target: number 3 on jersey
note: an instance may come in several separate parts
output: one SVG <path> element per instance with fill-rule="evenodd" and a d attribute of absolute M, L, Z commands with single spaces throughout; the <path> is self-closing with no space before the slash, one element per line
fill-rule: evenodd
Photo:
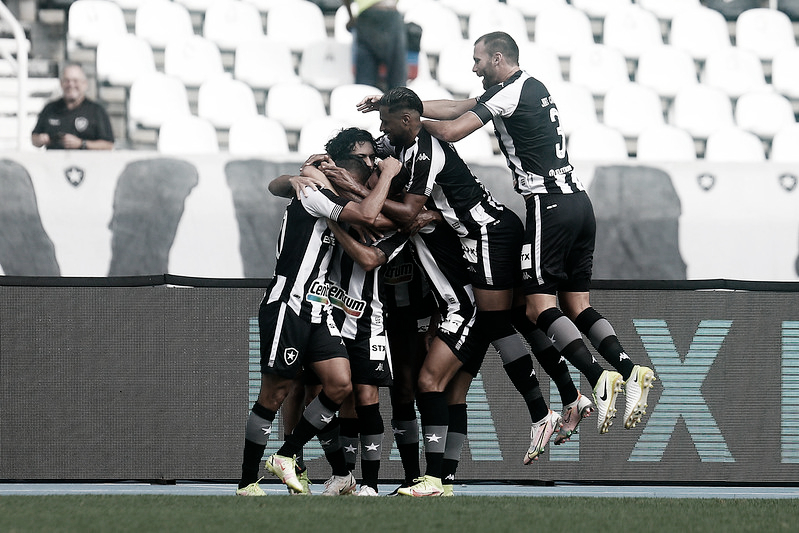
<path fill-rule="evenodd" d="M 553 106 L 550 110 L 550 119 L 552 123 L 556 124 L 556 131 L 560 138 L 560 142 L 555 144 L 555 148 L 556 156 L 561 159 L 565 157 L 566 153 L 565 143 L 565 139 L 562 127 L 559 121 L 559 113 L 556 107 Z"/>

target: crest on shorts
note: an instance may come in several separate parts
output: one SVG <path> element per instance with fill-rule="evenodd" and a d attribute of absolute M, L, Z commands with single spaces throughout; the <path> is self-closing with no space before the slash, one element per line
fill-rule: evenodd
<path fill-rule="evenodd" d="M 286 348 L 283 355 L 285 364 L 289 366 L 293 365 L 298 359 L 298 350 L 295 348 Z"/>

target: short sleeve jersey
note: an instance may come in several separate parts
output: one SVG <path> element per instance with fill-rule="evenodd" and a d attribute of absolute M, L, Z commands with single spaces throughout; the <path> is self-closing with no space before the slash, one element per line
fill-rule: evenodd
<path fill-rule="evenodd" d="M 500 202 L 496 201 L 457 153 L 451 143 L 444 142 L 432 136 L 423 128 L 418 135 L 413 146 L 408 148 L 397 147 L 393 153 L 403 164 L 410 174 L 411 178 L 405 189 L 406 192 L 429 197 L 426 207 L 440 211 L 444 219 L 456 232 L 460 237 L 479 232 L 482 227 L 493 224 L 500 218 L 504 207 Z M 387 143 L 387 139 L 383 137 L 380 142 Z"/>
<path fill-rule="evenodd" d="M 300 199 L 293 198 L 286 208 L 277 241 L 277 258 L 274 277 L 267 290 L 267 302 L 281 301 L 285 303 L 302 319 L 315 324 L 321 321 L 322 311 L 329 303 L 328 273 L 336 239 L 327 224 L 327 219 L 337 220 L 348 201 L 325 189 L 314 191 L 307 189 L 308 196 Z"/>
<path fill-rule="evenodd" d="M 383 283 L 383 266 L 366 271 L 345 252 L 340 246 L 335 253 L 330 278 L 331 285 L 330 300 L 334 310 L 334 315 L 343 337 L 350 339 L 367 339 L 384 333 L 384 307 L 385 297 Z M 406 233 L 394 232 L 371 245 L 384 252 L 388 262 L 395 258 L 403 248 L 409 237 Z M 350 230 L 354 238 L 360 238 Z"/>
<path fill-rule="evenodd" d="M 514 188 L 521 195 L 538 194 L 567 194 L 584 190 L 582 183 L 573 175 L 566 149 L 565 136 L 560 125 L 558 110 L 546 87 L 538 80 L 520 69 L 506 81 L 491 87 L 477 99 L 477 104 L 471 109 L 484 124 L 492 120 L 501 149 L 513 174 Z"/>
<path fill-rule="evenodd" d="M 104 108 L 95 102 L 86 99 L 75 109 L 69 110 L 63 98 L 46 104 L 39 115 L 36 125 L 33 130 L 33 134 L 47 133 L 54 143 L 48 148 L 55 149 L 64 149 L 58 140 L 60 134 L 68 133 L 85 140 L 104 140 L 114 143 L 114 137 L 109 117 Z"/>

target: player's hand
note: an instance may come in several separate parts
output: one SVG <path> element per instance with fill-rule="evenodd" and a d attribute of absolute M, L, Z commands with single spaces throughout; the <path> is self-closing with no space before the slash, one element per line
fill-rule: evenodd
<path fill-rule="evenodd" d="M 403 228 L 403 232 L 410 234 L 411 236 L 416 234 L 425 226 L 443 221 L 443 218 L 440 212 L 423 208 L 417 215 L 413 221 L 408 224 Z"/>
<path fill-rule="evenodd" d="M 330 183 L 324 176 L 317 172 L 316 175 L 310 176 L 294 176 L 289 179 L 289 181 L 295 192 L 297 199 L 301 199 L 301 195 L 307 197 L 308 193 L 305 189 L 308 187 L 315 191 L 325 187 L 330 188 Z"/>
<path fill-rule="evenodd" d="M 321 163 L 320 169 L 325 175 L 336 187 L 340 191 L 342 190 L 350 192 L 360 196 L 363 192 L 363 188 L 355 179 L 349 171 L 333 164 Z"/>
<path fill-rule="evenodd" d="M 380 95 L 372 95 L 364 98 L 356 105 L 357 110 L 366 113 L 372 111 L 378 110 L 378 103 L 382 96 Z"/>
<path fill-rule="evenodd" d="M 400 172 L 403 167 L 401 162 L 397 159 L 393 157 L 387 157 L 387 158 L 380 160 L 377 164 L 381 177 L 386 176 L 394 177 Z"/>
<path fill-rule="evenodd" d="M 317 167 L 323 162 L 332 162 L 332 159 L 326 154 L 314 154 L 309 157 L 302 165 L 300 169 L 302 175 L 309 175 L 304 171 L 310 167 Z"/>

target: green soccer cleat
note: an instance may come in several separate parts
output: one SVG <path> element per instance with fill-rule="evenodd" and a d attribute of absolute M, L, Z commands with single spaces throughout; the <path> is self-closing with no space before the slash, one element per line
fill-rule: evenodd
<path fill-rule="evenodd" d="M 260 488 L 259 483 L 263 477 L 261 479 L 242 488 L 237 489 L 236 494 L 238 496 L 264 496 L 267 494 Z"/>
<path fill-rule="evenodd" d="M 296 474 L 296 459 L 274 454 L 267 459 L 265 465 L 268 470 L 277 477 L 293 491 L 299 493 L 303 492 L 303 487 Z"/>
<path fill-rule="evenodd" d="M 444 497 L 453 497 L 454 495 L 453 485 L 451 484 L 444 484 L 443 487 L 443 492 L 441 496 Z"/>
<path fill-rule="evenodd" d="M 289 494 L 294 495 L 311 495 L 312 493 L 310 488 L 311 482 L 308 476 L 307 468 L 301 472 L 297 473 L 297 477 L 299 481 L 303 488 L 303 491 L 297 492 L 288 487 L 287 487 Z"/>
<path fill-rule="evenodd" d="M 433 476 L 426 475 L 422 477 L 415 479 L 415 484 L 409 487 L 399 489 L 397 494 L 416 497 L 437 496 L 442 496 L 444 489 L 442 485 L 441 479 Z"/>

